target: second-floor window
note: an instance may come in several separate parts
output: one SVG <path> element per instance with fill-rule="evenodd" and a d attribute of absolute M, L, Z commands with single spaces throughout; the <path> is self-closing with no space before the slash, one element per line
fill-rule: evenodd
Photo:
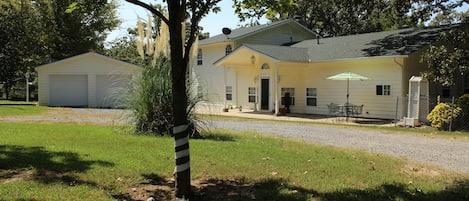
<path fill-rule="evenodd" d="M 232 51 L 232 46 L 231 45 L 227 45 L 225 49 L 225 55 L 227 55 L 231 53 Z"/>
<path fill-rule="evenodd" d="M 226 86 L 226 99 L 227 101 L 231 101 L 232 99 L 232 86 Z"/>

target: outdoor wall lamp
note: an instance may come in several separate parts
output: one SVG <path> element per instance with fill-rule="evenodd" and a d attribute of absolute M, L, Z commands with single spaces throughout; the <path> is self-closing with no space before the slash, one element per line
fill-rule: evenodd
<path fill-rule="evenodd" d="M 250 59 L 251 59 L 251 64 L 255 64 L 256 60 L 255 56 L 253 54 Z"/>

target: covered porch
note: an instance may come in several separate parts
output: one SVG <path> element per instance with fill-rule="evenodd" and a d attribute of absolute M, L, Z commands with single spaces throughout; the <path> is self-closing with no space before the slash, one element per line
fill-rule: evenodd
<path fill-rule="evenodd" d="M 355 117 L 386 119 L 401 119 L 405 116 L 406 106 L 404 102 L 406 98 L 406 91 L 404 90 L 407 86 L 402 75 L 402 59 L 388 58 L 380 58 L 326 61 L 310 61 L 303 48 L 281 47 L 276 46 L 274 51 L 270 45 L 244 45 L 217 61 L 215 65 L 224 69 L 224 81 L 225 95 L 224 108 L 231 109 L 233 108 L 280 115 L 284 106 L 283 99 L 286 92 L 290 94 L 292 103 L 290 109 L 293 114 L 301 114 L 342 116 L 342 113 L 332 114 L 329 105 L 334 104 L 339 106 L 339 111 L 344 111 L 343 116 L 349 115 Z M 348 82 L 325 79 L 331 76 L 350 71 L 373 79 Z M 349 108 L 354 110 L 347 112 Z M 345 95 L 350 93 L 349 98 Z M 346 89 L 349 84 L 349 91 Z"/>

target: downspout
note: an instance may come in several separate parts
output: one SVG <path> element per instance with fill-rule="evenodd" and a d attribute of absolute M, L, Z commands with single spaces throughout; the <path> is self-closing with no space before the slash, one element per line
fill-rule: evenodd
<path fill-rule="evenodd" d="M 409 109 L 408 105 L 409 103 L 409 98 L 410 94 L 409 93 L 410 91 L 408 87 L 410 87 L 409 86 L 408 82 L 407 85 L 403 84 L 406 82 L 405 76 L 405 68 L 406 68 L 404 58 L 403 61 L 404 63 L 400 63 L 394 56 L 393 61 L 393 62 L 399 66 L 400 66 L 401 70 L 401 78 L 400 82 L 402 87 L 400 88 L 402 89 L 401 96 L 401 100 L 406 100 L 406 103 L 408 104 L 404 104 L 403 105 L 404 101 L 401 101 L 401 103 L 400 114 L 402 118 L 408 116 L 410 107 Z M 407 89 L 407 93 L 403 91 Z M 397 107 L 399 107 L 399 104 L 397 104 Z"/>
<path fill-rule="evenodd" d="M 224 102 L 223 109 L 227 108 L 226 92 L 227 82 L 226 67 L 227 66 L 223 66 L 224 80 L 224 92 L 222 93 L 223 95 Z"/>
<path fill-rule="evenodd" d="M 279 75 L 279 62 L 275 62 L 274 85 L 274 90 L 275 90 L 274 94 L 275 102 L 274 100 L 275 114 L 278 115 L 279 113 L 279 103 L 278 98 L 279 100 L 279 93 L 278 95 L 279 89 L 278 91 L 279 79 L 278 81 Z"/>

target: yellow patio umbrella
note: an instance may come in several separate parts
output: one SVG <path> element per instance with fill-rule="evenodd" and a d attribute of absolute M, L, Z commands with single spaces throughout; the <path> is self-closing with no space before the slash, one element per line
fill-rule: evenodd
<path fill-rule="evenodd" d="M 361 81 L 370 79 L 370 78 L 357 74 L 350 72 L 345 72 L 343 73 L 342 73 L 328 77 L 325 79 L 332 80 L 346 80 L 347 82 L 347 94 L 346 96 L 347 100 L 346 104 L 350 103 L 349 102 L 349 81 L 352 80 L 357 80 Z"/>

